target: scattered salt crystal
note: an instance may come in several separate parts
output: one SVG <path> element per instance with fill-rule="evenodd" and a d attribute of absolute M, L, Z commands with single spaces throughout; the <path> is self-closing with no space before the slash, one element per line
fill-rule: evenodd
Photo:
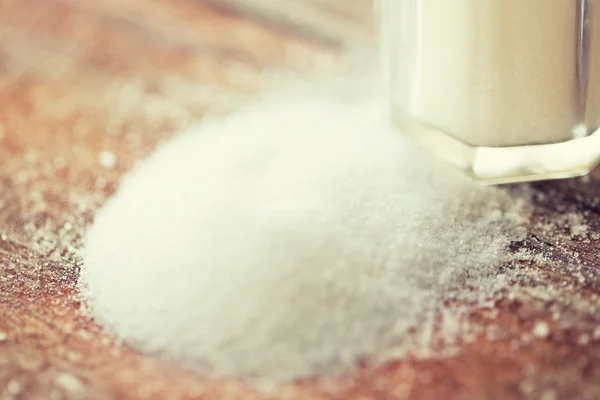
<path fill-rule="evenodd" d="M 585 218 L 581 213 L 575 212 L 570 212 L 562 217 L 566 226 L 568 227 L 570 234 L 572 238 L 577 237 L 582 237 L 586 235 L 588 231 L 588 226 L 586 222 Z"/>
<path fill-rule="evenodd" d="M 0 236 L 0 240 L 2 241 L 6 241 L 8 238 L 7 234 L 3 233 L 1 233 Z"/>
<path fill-rule="evenodd" d="M 49 261 L 58 262 L 62 260 L 62 258 L 59 251 L 52 251 L 48 256 Z"/>
<path fill-rule="evenodd" d="M 67 373 L 61 373 L 56 376 L 55 380 L 56 384 L 69 392 L 78 392 L 83 389 L 83 385 L 79 378 Z"/>
<path fill-rule="evenodd" d="M 110 169 L 115 167 L 117 159 L 115 154 L 113 152 L 107 151 L 103 151 L 99 153 L 98 158 L 100 165 L 106 168 Z"/>
<path fill-rule="evenodd" d="M 62 169 L 67 165 L 67 161 L 62 157 L 57 156 L 57 157 L 54 158 L 53 163 L 54 168 L 58 169 Z"/>
<path fill-rule="evenodd" d="M 486 337 L 490 340 L 497 340 L 500 336 L 501 332 L 500 328 L 496 325 L 491 325 L 487 327 L 486 332 Z"/>
<path fill-rule="evenodd" d="M 325 91 L 318 94 L 265 99 L 223 120 L 212 120 L 172 140 L 124 179 L 118 194 L 101 210 L 87 235 L 80 287 L 93 316 L 119 337 L 140 350 L 204 369 L 216 375 L 261 376 L 278 380 L 338 372 L 354 365 L 358 359 L 377 354 L 395 343 L 426 316 L 422 332 L 432 332 L 436 313 L 428 312 L 441 303 L 447 290 L 464 285 L 493 288 L 483 283 L 496 266 L 512 257 L 507 249 L 512 241 L 524 239 L 521 209 L 505 191 L 477 185 L 427 157 L 400 134 L 389 128 L 383 105 L 369 93 Z"/>
<path fill-rule="evenodd" d="M 38 158 L 38 154 L 37 152 L 33 150 L 30 150 L 25 153 L 24 158 L 28 163 L 32 163 L 36 162 Z"/>
<path fill-rule="evenodd" d="M 19 394 L 22 390 L 22 386 L 21 383 L 16 380 L 12 379 L 7 384 L 6 388 L 9 394 L 15 395 Z"/>
<path fill-rule="evenodd" d="M 577 340 L 577 343 L 583 346 L 589 344 L 591 337 L 590 339 L 590 335 L 584 333 L 579 336 Z"/>
<path fill-rule="evenodd" d="M 549 325 L 544 321 L 539 321 L 537 322 L 536 322 L 533 329 L 533 333 L 536 337 L 541 338 L 547 338 L 550 332 Z"/>
<path fill-rule="evenodd" d="M 467 333 L 463 335 L 463 339 L 465 343 L 474 343 L 477 339 L 477 335 L 476 335 L 472 333 Z"/>
<path fill-rule="evenodd" d="M 82 329 L 78 331 L 78 335 L 83 339 L 87 341 L 88 340 L 92 339 L 94 337 L 87 331 Z"/>
<path fill-rule="evenodd" d="M 107 181 L 103 178 L 98 178 L 95 182 L 95 187 L 99 189 L 102 189 L 106 187 Z"/>
<path fill-rule="evenodd" d="M 526 379 L 522 381 L 519 387 L 520 387 L 521 392 L 524 394 L 530 394 L 535 390 L 535 386 L 534 382 L 529 379 Z"/>
<path fill-rule="evenodd" d="M 82 360 L 83 359 L 83 355 L 79 353 L 73 352 L 68 352 L 67 351 L 66 356 L 69 361 L 76 362 L 78 362 Z"/>
<path fill-rule="evenodd" d="M 540 399 L 541 400 L 556 400 L 557 396 L 556 392 L 555 391 L 551 389 L 547 389 L 541 394 Z"/>
<path fill-rule="evenodd" d="M 562 316 L 560 312 L 557 311 L 552 313 L 552 319 L 556 321 L 560 320 Z"/>

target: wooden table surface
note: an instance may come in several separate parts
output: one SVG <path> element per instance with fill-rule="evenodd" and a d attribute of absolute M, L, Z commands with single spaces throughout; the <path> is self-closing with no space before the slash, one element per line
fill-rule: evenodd
<path fill-rule="evenodd" d="M 283 386 L 270 396 L 234 380 L 212 381 L 195 373 L 115 345 L 99 328 L 81 317 L 75 289 L 80 263 L 77 253 L 86 226 L 90 224 L 96 211 L 115 190 L 124 173 L 163 140 L 206 113 L 234 107 L 265 85 L 270 71 L 336 70 L 342 47 L 370 38 L 370 0 L 0 0 L 0 399 L 338 399 L 342 400 L 443 399 L 600 399 L 600 235 L 600 172 L 588 179 L 534 184 L 535 211 L 526 243 L 516 243 L 550 258 L 515 266 L 510 272 L 512 284 L 484 305 L 472 306 L 464 315 L 465 327 L 458 327 L 454 351 L 441 357 L 406 357 L 381 365 L 365 364 L 347 376 L 334 379 L 314 379 Z M 103 154 L 115 155 L 116 164 L 103 162 Z M 534 329 L 541 322 L 547 323 L 548 333 Z M 588 230 L 577 228 L 583 220 Z"/>

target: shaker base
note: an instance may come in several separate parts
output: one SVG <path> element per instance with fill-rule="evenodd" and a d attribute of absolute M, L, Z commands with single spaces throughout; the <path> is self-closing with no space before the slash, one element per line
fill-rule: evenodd
<path fill-rule="evenodd" d="M 532 181 L 568 178 L 585 175 L 600 163 L 600 128 L 588 136 L 557 143 L 502 147 L 490 147 L 469 145 L 455 138 L 446 132 L 424 123 L 413 117 L 399 107 L 394 107 L 392 111 L 393 122 L 397 129 L 410 136 L 418 143 L 423 146 L 436 157 L 446 162 L 482 184 L 503 184 Z"/>

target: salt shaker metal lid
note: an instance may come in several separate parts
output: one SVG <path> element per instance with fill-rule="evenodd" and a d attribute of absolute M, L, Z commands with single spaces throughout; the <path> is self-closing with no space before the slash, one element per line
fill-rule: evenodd
<path fill-rule="evenodd" d="M 577 176 L 589 172 L 600 160 L 600 0 L 381 0 L 378 5 L 383 65 L 388 85 L 394 123 L 399 130 L 412 136 L 436 155 L 483 183 L 501 183 Z"/>

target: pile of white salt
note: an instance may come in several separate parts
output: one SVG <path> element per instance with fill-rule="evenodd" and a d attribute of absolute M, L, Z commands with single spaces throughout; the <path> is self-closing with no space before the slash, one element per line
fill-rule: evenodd
<path fill-rule="evenodd" d="M 475 285 L 499 264 L 510 258 L 509 243 L 523 238 L 518 208 L 503 190 L 481 187 L 430 159 L 389 126 L 385 108 L 371 93 L 332 93 L 272 96 L 220 120 L 211 120 L 165 144 L 124 180 L 117 195 L 100 211 L 87 236 L 80 286 L 93 317 L 121 339 L 140 350 L 202 369 L 216 375 L 253 376 L 281 379 L 336 373 L 354 365 L 358 359 L 372 357 L 402 341 L 403 335 L 430 309 L 444 299 L 444 294 L 462 284 Z"/>

